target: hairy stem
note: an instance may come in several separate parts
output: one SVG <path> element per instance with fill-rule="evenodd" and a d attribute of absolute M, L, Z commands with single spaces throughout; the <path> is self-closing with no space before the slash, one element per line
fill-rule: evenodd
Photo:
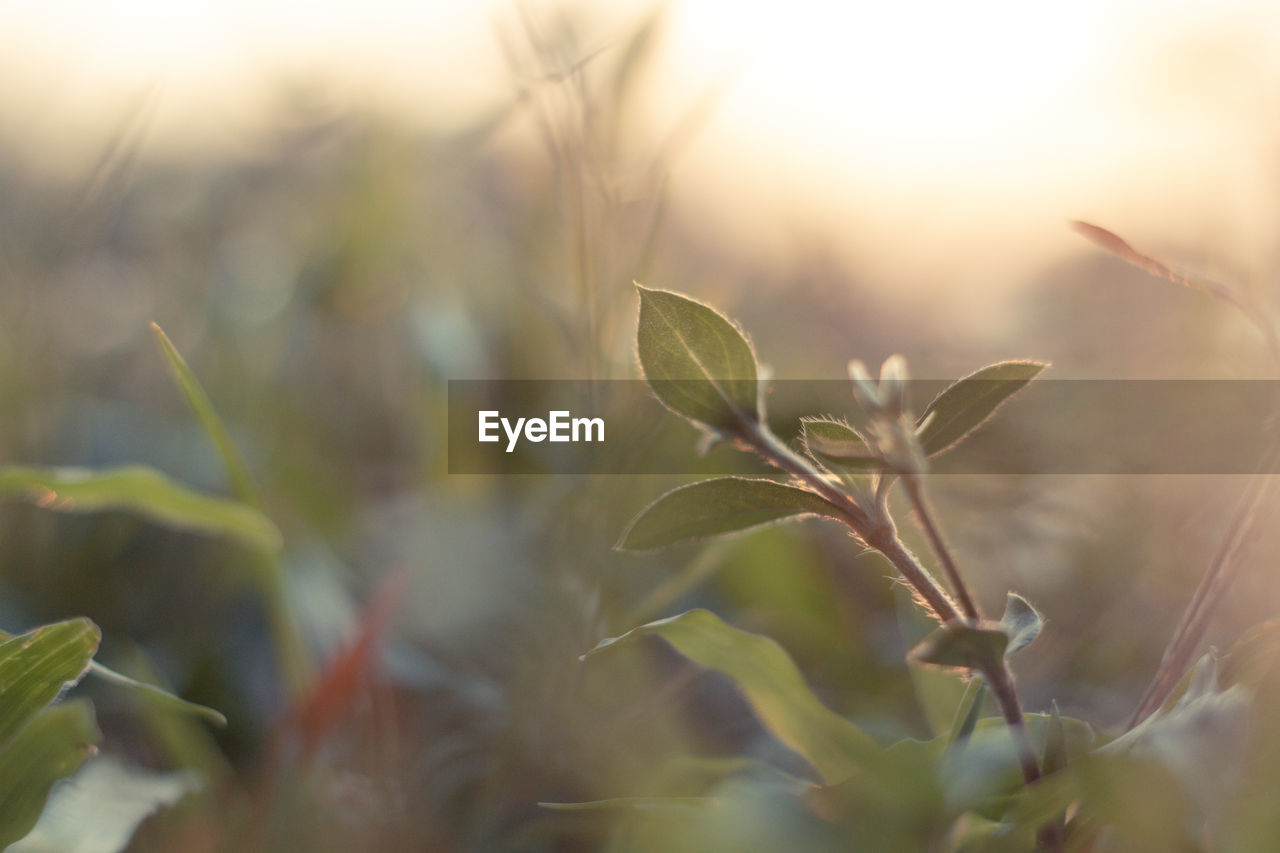
<path fill-rule="evenodd" d="M 744 436 L 754 451 L 768 462 L 789 473 L 824 497 L 841 511 L 841 520 L 871 547 L 885 555 L 933 611 L 941 622 L 946 623 L 959 619 L 959 613 L 946 592 L 899 540 L 889 517 L 874 519 L 850 496 L 830 481 L 807 460 L 790 449 L 765 426 L 752 424 Z M 891 551 L 906 559 L 895 559 Z"/>
<path fill-rule="evenodd" d="M 949 547 L 946 543 L 926 501 L 918 475 L 913 474 L 903 477 L 903 483 L 909 499 L 934 552 L 941 564 L 962 611 L 967 618 L 976 621 L 981 619 L 981 613 L 961 575 Z"/>
<path fill-rule="evenodd" d="M 851 497 L 831 482 L 808 460 L 795 453 L 762 424 L 744 424 L 739 436 L 762 458 L 795 477 L 831 502 L 841 513 L 841 520 L 870 547 L 884 555 L 944 624 L 960 621 L 962 617 L 946 592 L 901 540 L 890 518 L 885 513 L 873 518 Z M 1035 783 L 1041 776 L 1035 753 L 1029 738 L 1020 701 L 1007 663 L 1002 658 L 982 670 L 1013 738 L 1023 776 L 1028 784 Z M 959 591 L 965 589 L 962 583 L 955 583 Z"/>

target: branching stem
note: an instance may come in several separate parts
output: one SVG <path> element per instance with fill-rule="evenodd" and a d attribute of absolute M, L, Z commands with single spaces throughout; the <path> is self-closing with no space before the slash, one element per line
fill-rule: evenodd
<path fill-rule="evenodd" d="M 808 460 L 791 450 L 762 423 L 743 423 L 738 435 L 759 456 L 792 476 L 825 498 L 839 510 L 841 519 L 866 544 L 886 557 L 944 624 L 961 621 L 961 613 L 943 588 L 904 544 L 887 514 L 879 512 L 873 517 L 849 495 L 837 486 Z M 1002 658 L 984 667 L 982 672 L 1008 726 L 1018 754 L 1021 771 L 1027 784 L 1035 783 L 1041 776 L 1036 755 L 1029 738 L 1021 705 L 1007 661 Z M 965 618 L 975 619 L 977 611 L 947 551 L 948 574 L 961 601 L 968 601 Z"/>

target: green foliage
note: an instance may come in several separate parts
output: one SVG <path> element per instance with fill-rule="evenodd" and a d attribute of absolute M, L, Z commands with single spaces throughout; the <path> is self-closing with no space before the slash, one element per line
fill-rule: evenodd
<path fill-rule="evenodd" d="M 790 517 L 805 515 L 838 516 L 838 510 L 823 498 L 809 491 L 767 480 L 727 477 L 698 482 L 675 489 L 661 496 L 635 518 L 624 533 L 617 547 L 624 550 L 647 550 L 681 542 L 749 529 Z"/>
<path fill-rule="evenodd" d="M 924 457 L 945 451 L 988 420 L 1001 405 L 1045 369 L 1040 362 L 1012 361 L 991 365 L 951 385 L 914 421 L 907 408 L 905 362 L 898 356 L 886 361 L 877 384 L 858 361 L 850 365 L 859 426 L 830 418 L 802 418 L 802 444 L 817 467 L 775 439 L 764 422 L 745 429 L 756 403 L 754 356 L 738 328 L 710 308 L 677 295 L 641 289 L 639 344 L 642 366 L 656 394 L 674 411 L 721 432 L 793 477 L 796 485 L 737 478 L 714 479 L 681 487 L 660 497 L 633 520 L 618 547 L 637 551 L 739 530 L 801 514 L 837 519 L 893 564 L 917 598 L 902 610 L 912 675 L 933 735 L 928 741 L 900 740 L 886 748 L 816 698 L 792 658 L 773 640 L 733 628 L 707 610 L 693 610 L 602 641 L 585 658 L 649 635 L 660 636 L 696 664 L 723 672 L 737 686 L 764 727 L 814 766 L 824 785 L 773 790 L 767 797 L 726 782 L 704 796 L 643 795 L 556 806 L 561 809 L 622 811 L 615 849 L 635 849 L 633 833 L 643 828 L 648 845 L 717 847 L 730 842 L 713 815 L 753 801 L 780 814 L 800 800 L 841 832 L 832 837 L 859 850 L 943 849 L 977 851 L 1077 849 L 1111 837 L 1125 850 L 1191 850 L 1196 827 L 1219 817 L 1241 762 L 1248 703 L 1243 686 L 1217 690 L 1213 662 L 1206 657 L 1177 704 L 1100 749 L 1089 724 L 1062 716 L 1054 702 L 1051 714 L 1024 714 L 1007 660 L 1039 637 L 1044 618 L 1024 597 L 1009 591 L 1000 621 L 982 621 L 921 494 Z M 906 478 L 912 503 L 964 609 L 952 605 L 928 572 L 898 540 L 884 499 L 895 475 Z M 1260 633 L 1231 658 L 1234 672 L 1260 678 L 1259 650 L 1272 648 L 1271 634 Z M 940 624 L 921 634 L 916 602 L 926 604 Z M 691 391 L 678 396 L 669 381 L 699 375 Z M 663 814 L 657 823 L 636 824 L 639 813 Z M 1000 708 L 1000 716 L 983 717 L 988 697 Z M 735 386 L 725 380 L 748 375 L 751 381 Z"/>
<path fill-rule="evenodd" d="M 232 538 L 251 548 L 274 552 L 281 546 L 281 535 L 275 525 L 256 509 L 243 503 L 205 495 L 181 485 L 156 470 L 143 466 L 132 466 L 96 471 L 79 468 L 37 468 L 13 466 L 0 468 L 0 496 L 9 495 L 38 502 L 41 506 L 60 511 L 90 512 L 108 510 L 129 511 L 161 525 Z"/>
<path fill-rule="evenodd" d="M 723 672 L 738 685 L 761 723 L 783 743 L 811 762 L 827 783 L 838 783 L 860 773 L 876 750 L 874 742 L 851 723 L 828 709 L 811 691 L 798 668 L 784 650 L 771 639 L 731 627 L 707 610 L 695 610 L 635 628 L 622 636 L 601 641 L 584 659 L 651 634 L 662 638 L 696 664 Z"/>

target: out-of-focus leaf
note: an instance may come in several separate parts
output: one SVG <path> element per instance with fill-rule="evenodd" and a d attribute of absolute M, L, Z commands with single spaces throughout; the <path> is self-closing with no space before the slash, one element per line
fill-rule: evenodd
<path fill-rule="evenodd" d="M 964 700 L 970 685 L 963 673 L 917 663 L 908 659 L 908 668 L 917 701 L 933 736 L 940 737 L 950 732 L 956 719 L 957 710 Z M 937 627 L 937 622 L 924 612 L 909 588 L 899 584 L 894 591 L 894 602 L 898 625 L 904 646 L 909 649 L 914 648 Z"/>
<path fill-rule="evenodd" d="M 1006 608 L 1000 622 L 1001 628 L 1007 633 L 1009 640 L 1005 654 L 1010 655 L 1026 647 L 1038 637 L 1043 627 L 1043 619 L 1036 609 L 1021 596 L 1011 592 L 1007 596 Z"/>
<path fill-rule="evenodd" d="M 1017 748 L 1008 726 L 1001 716 L 978 719 L 969 738 L 947 751 L 941 770 L 947 806 L 957 814 L 964 811 L 975 810 L 987 817 L 998 819 L 1008 805 L 1005 799 L 1022 791 L 1024 786 Z M 1084 752 L 1095 738 L 1091 727 L 1082 721 L 1069 718 L 1060 718 L 1064 748 L 1073 754 Z M 1054 723 L 1048 714 L 1025 714 L 1025 725 L 1028 738 L 1037 756 L 1045 753 Z"/>
<path fill-rule="evenodd" d="M 0 849 L 17 850 L 12 844 L 28 834 L 41 816 L 51 789 L 55 782 L 73 773 L 93 751 L 101 736 L 96 725 L 91 705 L 84 700 L 65 702 L 37 713 L 0 752 Z M 58 849 L 62 853 L 76 849 L 67 847 Z"/>
<path fill-rule="evenodd" d="M 637 285 L 640 307 L 637 341 L 639 356 L 646 380 L 659 399 L 671 410 L 696 422 L 720 431 L 733 432 L 744 424 L 757 422 L 759 415 L 758 371 L 754 353 L 745 335 L 728 319 L 710 307 L 681 295 L 665 291 L 648 289 Z"/>
<path fill-rule="evenodd" d="M 178 350 L 158 324 L 152 323 L 152 328 L 181 391 L 215 446 L 227 470 L 232 492 L 239 500 L 256 508 L 261 508 L 261 501 L 243 458 L 203 387 Z"/>
<path fill-rule="evenodd" d="M 658 811 L 685 810 L 701 808 L 714 804 L 715 800 L 705 797 L 624 797 L 584 802 L 572 803 L 538 802 L 539 807 L 557 811 L 587 811 L 623 809 L 642 811 Z"/>
<path fill-rule="evenodd" d="M 169 709 L 198 716 L 218 726 L 225 726 L 227 722 L 226 717 L 215 709 L 182 698 L 163 688 L 131 678 L 94 661 L 90 663 L 89 674 L 114 684 L 146 694 L 149 700 Z"/>
<path fill-rule="evenodd" d="M 223 752 L 206 727 L 195 721 L 192 711 L 169 702 L 164 691 L 141 690 L 133 692 L 138 711 L 152 742 L 158 751 L 158 759 L 167 766 L 186 768 L 197 773 L 204 781 L 207 790 L 215 790 L 233 775 L 233 770 Z M 124 664 L 139 683 L 148 684 L 161 680 L 160 674 L 139 649 L 134 648 Z"/>
<path fill-rule="evenodd" d="M 1280 672 L 1280 619 L 1271 619 L 1255 625 L 1240 636 L 1220 662 L 1220 681 L 1225 688 L 1240 683 L 1256 688 Z"/>
<path fill-rule="evenodd" d="M 1067 748 L 1065 728 L 1056 700 L 1053 701 L 1047 733 L 1046 742 L 1042 763 L 1042 772 L 1046 775 L 1056 772 L 1066 766 L 1067 760 Z"/>
<path fill-rule="evenodd" d="M 9 848 L 8 853 L 118 853 L 127 847 L 140 823 L 159 808 L 173 805 L 189 793 L 199 790 L 199 781 L 189 772 L 154 773 L 130 767 L 112 758 L 104 757 L 89 762 L 72 778 L 54 790 L 47 807 L 30 834 Z"/>
<path fill-rule="evenodd" d="M 919 643 L 910 653 L 910 658 L 920 663 L 951 668 L 971 669 L 980 668 L 993 661 L 998 661 L 1005 652 L 1009 642 L 1009 635 L 998 625 L 993 622 L 981 627 L 956 622 L 941 626 Z"/>
<path fill-rule="evenodd" d="M 1175 773 L 1205 814 L 1210 815 L 1223 805 L 1234 789 L 1239 769 L 1245 758 L 1251 706 L 1249 689 L 1239 683 L 1223 691 L 1218 690 L 1216 662 L 1211 654 L 1205 654 L 1192 671 L 1187 690 L 1172 708 L 1155 714 L 1104 748 L 1108 753 L 1130 752 L 1157 759 Z"/>
<path fill-rule="evenodd" d="M 603 640 L 583 658 L 596 655 L 610 648 L 651 634 L 661 637 L 696 664 L 722 672 L 738 685 L 760 722 L 783 743 L 808 760 L 829 785 L 849 778 L 864 770 L 880 751 L 870 737 L 853 724 L 827 708 L 809 688 L 802 674 L 783 648 L 770 638 L 735 629 L 707 610 L 696 610 L 641 626 L 619 637 Z"/>
<path fill-rule="evenodd" d="M 283 568 L 274 549 L 254 551 L 248 564 L 263 593 L 273 634 L 273 639 L 280 666 L 291 693 L 295 697 L 301 695 L 311 677 L 311 663 L 292 610 L 288 602 Z M 226 469 L 233 494 L 242 502 L 256 509 L 262 509 L 262 501 L 242 456 L 200 382 L 166 334 L 153 322 L 152 328 L 178 384 L 187 401 L 213 443 Z"/>
<path fill-rule="evenodd" d="M 815 514 L 838 518 L 838 511 L 833 505 L 815 493 L 769 480 L 732 477 L 725 477 L 698 482 L 677 488 L 661 496 L 641 512 L 630 524 L 616 547 L 623 550 L 648 550 L 680 542 L 743 530 L 794 516 Z"/>
<path fill-rule="evenodd" d="M 160 472 L 145 466 L 127 466 L 97 471 L 73 467 L 43 468 L 14 466 L 0 469 L 0 496 L 11 495 L 35 501 L 39 506 L 55 510 L 83 512 L 107 510 L 128 511 L 163 525 L 233 538 L 255 549 L 274 551 L 281 546 L 281 534 L 274 524 L 256 509 L 244 503 L 202 494 L 178 483 Z"/>
<path fill-rule="evenodd" d="M 802 418 L 802 440 L 807 451 L 815 460 L 834 470 L 844 469 L 871 470 L 883 467 L 883 463 L 875 457 L 871 449 L 853 427 L 846 423 L 825 418 Z"/>
<path fill-rule="evenodd" d="M 83 617 L 43 626 L 0 643 L 0 747 L 4 746 L 42 709 L 55 699 L 63 689 L 77 683 L 87 670 L 100 642 L 100 631 L 94 623 Z"/>
<path fill-rule="evenodd" d="M 124 675 L 96 661 L 90 661 L 87 673 L 112 683 L 145 693 L 154 702 L 173 710 L 202 717 L 218 726 L 225 726 L 227 718 L 215 709 L 186 700 L 160 687 Z M 0 630 L 0 643 L 10 640 L 15 636 Z"/>
<path fill-rule="evenodd" d="M 1047 367 L 1045 363 L 1030 361 L 1007 361 L 988 366 L 952 384 L 930 403 L 921 416 L 918 435 L 921 447 L 926 454 L 932 456 L 950 448 L 980 426 L 1011 396 L 1025 386 Z"/>

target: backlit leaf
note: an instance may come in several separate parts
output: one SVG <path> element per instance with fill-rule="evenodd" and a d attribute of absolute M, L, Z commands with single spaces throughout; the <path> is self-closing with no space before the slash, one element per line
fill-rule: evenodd
<path fill-rule="evenodd" d="M 1007 361 L 988 366 L 952 384 L 930 403 L 920 417 L 919 441 L 926 454 L 932 456 L 953 446 L 986 421 L 1004 401 L 1025 386 L 1048 366 L 1044 363 L 1032 361 Z"/>
<path fill-rule="evenodd" d="M 621 550 L 647 550 L 685 541 L 743 530 L 794 516 L 815 514 L 838 518 L 837 509 L 823 498 L 809 491 L 768 480 L 727 477 L 702 481 L 677 488 L 661 496 L 646 508 L 631 522 L 617 546 Z"/>
<path fill-rule="evenodd" d="M 1006 609 L 999 624 L 1010 638 L 1005 654 L 1010 655 L 1026 647 L 1038 637 L 1043 627 L 1043 618 L 1027 600 L 1011 591 L 1007 596 Z"/>
<path fill-rule="evenodd" d="M 758 371 L 754 353 L 744 334 L 730 321 L 712 308 L 681 295 L 665 291 L 648 289 L 637 285 L 640 298 L 640 309 L 637 342 L 639 356 L 645 377 L 653 391 L 668 408 L 696 422 L 721 431 L 734 432 L 744 424 L 757 422 L 759 415 Z"/>

